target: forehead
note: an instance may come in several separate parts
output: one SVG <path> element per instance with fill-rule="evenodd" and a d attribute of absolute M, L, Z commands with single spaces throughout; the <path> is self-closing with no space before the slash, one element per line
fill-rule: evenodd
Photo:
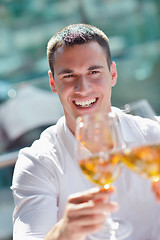
<path fill-rule="evenodd" d="M 106 59 L 106 54 L 105 50 L 100 44 L 95 41 L 92 41 L 87 43 L 81 44 L 77 44 L 70 46 L 61 46 L 57 48 L 53 56 L 54 60 L 54 65 L 55 65 L 60 62 L 66 63 L 83 60 L 83 61 L 88 60 L 92 60 L 95 58 L 101 59 L 100 58 Z"/>

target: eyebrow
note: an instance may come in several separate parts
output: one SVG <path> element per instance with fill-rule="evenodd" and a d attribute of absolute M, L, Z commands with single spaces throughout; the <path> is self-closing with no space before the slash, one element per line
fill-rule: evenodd
<path fill-rule="evenodd" d="M 58 76 L 62 74 L 67 74 L 74 73 L 74 71 L 70 69 L 64 69 L 58 73 Z M 91 66 L 87 69 L 90 71 L 91 70 L 100 69 L 104 69 L 104 67 L 99 65 L 94 65 L 92 66 Z"/>
<path fill-rule="evenodd" d="M 58 76 L 62 74 L 67 74 L 75 72 L 74 71 L 70 69 L 64 69 L 58 73 Z"/>
<path fill-rule="evenodd" d="M 90 67 L 89 66 L 88 70 L 100 69 L 104 69 L 104 67 L 99 65 L 94 65 Z"/>

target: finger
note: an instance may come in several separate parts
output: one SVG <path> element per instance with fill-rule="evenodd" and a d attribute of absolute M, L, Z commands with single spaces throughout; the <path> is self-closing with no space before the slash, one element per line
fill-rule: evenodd
<path fill-rule="evenodd" d="M 69 232 L 72 232 L 72 236 L 74 235 L 77 237 L 74 239 L 80 239 L 80 237 L 78 237 L 79 233 L 81 237 L 84 234 L 92 233 L 92 232 L 100 230 L 103 227 L 106 220 L 106 214 L 102 213 L 98 214 L 96 214 L 80 216 L 75 217 L 75 215 L 73 219 L 67 217 L 68 229 Z"/>
<path fill-rule="evenodd" d="M 86 226 L 82 226 L 80 229 L 80 231 L 86 234 L 87 235 L 93 233 L 91 234 L 96 233 L 99 231 L 104 227 L 104 223 L 100 223 L 98 224 L 94 224 Z"/>
<path fill-rule="evenodd" d="M 152 187 L 152 189 L 154 193 L 155 197 L 158 203 L 159 202 L 160 204 L 160 181 L 156 182 L 153 182 Z"/>
<path fill-rule="evenodd" d="M 68 205 L 67 212 L 69 218 L 73 218 L 85 216 L 90 215 L 90 216 L 94 214 L 100 214 L 104 212 L 109 212 L 111 213 L 117 211 L 119 208 L 118 204 L 114 202 L 109 202 L 97 201 L 95 202 L 91 200 L 89 201 L 84 203 L 78 204 L 72 204 Z"/>
<path fill-rule="evenodd" d="M 156 182 L 153 181 L 152 185 L 152 189 L 156 194 L 160 195 L 160 181 Z"/>
<path fill-rule="evenodd" d="M 80 193 L 73 194 L 69 197 L 68 202 L 72 203 L 77 204 L 81 203 L 86 202 L 92 199 L 92 200 L 95 199 L 102 199 L 107 200 L 112 193 L 113 195 L 114 189 L 115 188 L 110 188 L 106 189 L 102 188 L 102 189 L 97 188 L 94 188 L 90 189 L 86 191 L 84 191 Z"/>
<path fill-rule="evenodd" d="M 81 226 L 87 226 L 97 224 L 104 224 L 104 223 L 106 219 L 106 214 L 104 213 L 99 213 L 101 214 L 96 214 L 81 216 L 77 217 L 77 219 L 76 220 L 80 227 Z"/>
<path fill-rule="evenodd" d="M 104 214 L 100 214 L 98 215 L 86 216 L 81 218 L 77 218 L 75 221 L 75 219 L 71 221 L 70 222 L 70 226 L 72 226 L 72 231 L 76 229 L 76 233 L 80 232 L 81 234 L 85 234 L 92 233 L 98 231 L 102 228 L 103 228 L 106 220 L 106 216 Z"/>
<path fill-rule="evenodd" d="M 101 230 L 104 226 L 104 221 L 103 223 L 93 224 L 83 226 L 79 226 L 78 224 L 78 226 L 73 224 L 72 231 L 72 236 L 75 235 L 76 235 L 76 238 L 74 239 L 81 239 L 79 238 L 83 236 L 83 235 L 85 236 L 89 234 L 95 233 Z M 77 236 L 79 235 L 80 237 Z"/>

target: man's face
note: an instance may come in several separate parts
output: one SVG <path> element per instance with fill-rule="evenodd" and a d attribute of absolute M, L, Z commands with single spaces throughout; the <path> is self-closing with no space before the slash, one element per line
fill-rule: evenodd
<path fill-rule="evenodd" d="M 111 97 L 111 89 L 116 83 L 117 76 L 115 63 L 113 61 L 110 68 L 108 68 L 105 51 L 97 42 L 91 42 L 80 45 L 76 45 L 68 47 L 61 47 L 57 49 L 54 55 L 54 80 L 50 71 L 49 74 L 51 87 L 53 92 L 57 92 L 61 101 L 68 126 L 73 133 L 75 132 L 75 121 L 77 117 L 82 115 L 96 112 L 102 110 L 108 112 L 111 110 L 111 105 L 110 101 Z"/>

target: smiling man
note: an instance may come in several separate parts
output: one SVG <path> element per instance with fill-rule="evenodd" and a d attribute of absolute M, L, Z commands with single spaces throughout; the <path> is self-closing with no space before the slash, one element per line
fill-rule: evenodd
<path fill-rule="evenodd" d="M 105 50 L 100 44 L 95 41 L 91 41 L 87 43 L 82 44 L 78 44 L 69 46 L 63 46 L 59 47 L 53 55 L 54 63 L 54 72 L 49 71 L 49 74 L 52 91 L 56 93 L 57 92 L 61 101 L 66 119 L 67 125 L 74 135 L 75 131 L 75 121 L 77 117 L 87 113 L 93 113 L 102 110 L 109 112 L 111 111 L 111 89 L 116 83 L 117 76 L 115 63 L 113 62 L 109 64 L 107 62 L 107 58 Z M 49 43 L 48 52 L 49 56 L 49 49 L 50 45 Z"/>
<path fill-rule="evenodd" d="M 118 201 L 120 209 L 117 215 L 131 222 L 133 226 L 133 234 L 127 239 L 134 240 L 158 239 L 159 230 L 158 221 L 160 214 L 160 209 L 154 200 L 150 190 L 150 185 L 147 181 L 125 169 L 116 184 L 116 193 L 112 190 L 108 191 L 103 191 L 93 188 L 92 190 L 93 185 L 85 178 L 78 167 L 75 152 L 75 136 L 76 120 L 78 116 L 103 111 L 107 113 L 111 111 L 115 111 L 120 121 L 122 128 L 122 133 L 126 143 L 142 141 L 147 143 L 148 137 L 155 137 L 160 131 L 153 126 L 146 125 L 146 123 L 133 118 L 123 113 L 120 109 L 111 107 L 111 95 L 112 87 L 116 84 L 117 78 L 116 64 L 112 61 L 109 46 L 109 41 L 106 35 L 96 27 L 84 24 L 75 24 L 66 27 L 53 36 L 48 43 L 47 54 L 50 69 L 49 73 L 50 85 L 53 92 L 58 94 L 64 111 L 64 116 L 60 118 L 56 125 L 45 130 L 41 135 L 40 139 L 34 142 L 30 148 L 21 149 L 15 168 L 12 187 L 15 203 L 15 208 L 13 216 L 14 226 L 13 240 L 36 240 L 40 239 L 51 240 L 79 240 L 90 239 L 88 235 L 99 231 L 103 226 L 107 215 L 103 212 L 115 212 L 118 208 L 117 204 L 108 200 L 110 196 Z"/>

